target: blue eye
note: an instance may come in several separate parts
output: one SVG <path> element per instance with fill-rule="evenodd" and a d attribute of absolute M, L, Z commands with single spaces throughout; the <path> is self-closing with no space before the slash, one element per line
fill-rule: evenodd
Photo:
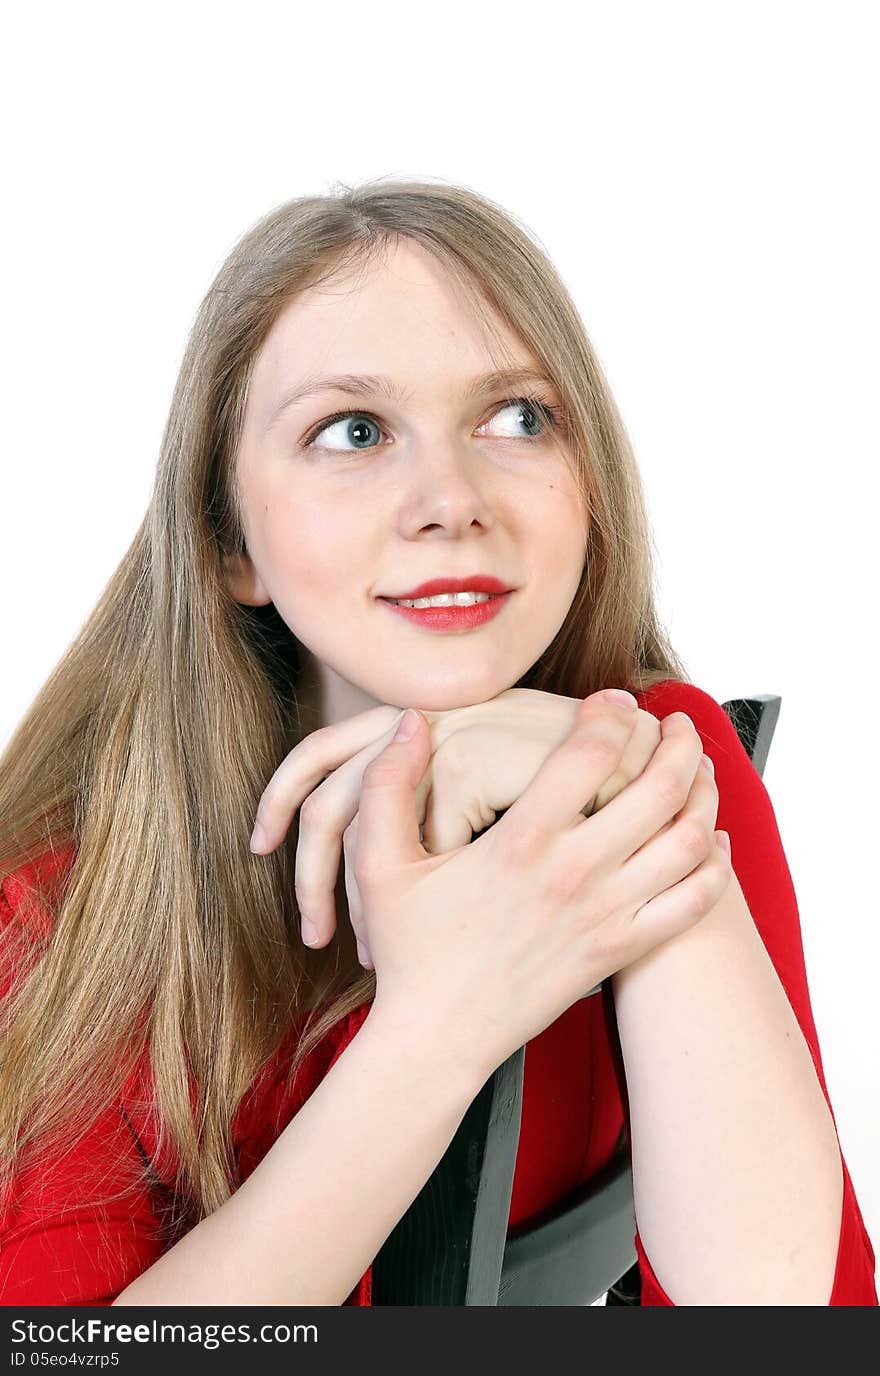
<path fill-rule="evenodd" d="M 335 451 L 339 446 L 315 446 L 314 441 L 327 430 L 348 421 L 343 434 L 355 444 L 355 450 L 339 450 L 339 452 L 355 452 L 359 449 L 378 447 L 368 443 L 370 427 L 381 432 L 383 427 L 378 419 L 369 412 L 358 410 L 350 410 L 335 413 L 310 431 L 304 443 L 304 447 L 328 448 Z M 506 409 L 518 408 L 522 422 L 528 426 L 541 425 L 537 434 L 509 437 L 533 442 L 546 438 L 548 427 L 555 430 L 561 429 L 565 408 L 530 398 L 514 398 L 502 402 L 493 413 L 493 417 Z"/>

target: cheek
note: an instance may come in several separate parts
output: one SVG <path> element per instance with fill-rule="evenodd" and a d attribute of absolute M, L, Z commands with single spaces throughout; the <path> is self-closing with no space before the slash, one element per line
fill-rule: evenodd
<path fill-rule="evenodd" d="M 529 513 L 535 533 L 535 548 L 540 549 L 541 565 L 557 577 L 571 574 L 578 581 L 583 563 L 589 526 L 588 518 L 572 479 L 567 473 L 550 479 L 534 497 Z"/>
<path fill-rule="evenodd" d="M 320 657 L 330 659 L 341 628 L 347 642 L 360 622 L 358 601 L 365 599 L 376 578 L 375 552 L 366 548 L 368 532 L 362 504 L 317 500 L 303 492 L 295 499 L 282 499 L 263 506 L 264 521 L 258 536 L 267 586 L 278 613 L 298 639 Z"/>
<path fill-rule="evenodd" d="M 355 514 L 350 515 L 340 503 L 336 508 L 304 499 L 284 506 L 276 506 L 267 514 L 262 539 L 264 558 L 272 577 L 291 593 L 301 589 L 313 595 L 339 593 L 346 570 L 355 571 L 359 535 L 362 539 Z"/>

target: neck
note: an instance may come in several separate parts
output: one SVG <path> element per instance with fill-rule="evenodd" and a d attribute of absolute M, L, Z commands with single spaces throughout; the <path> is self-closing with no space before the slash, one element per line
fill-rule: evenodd
<path fill-rule="evenodd" d="M 297 689 L 297 694 L 303 725 L 306 731 L 316 730 L 323 726 L 335 724 L 378 705 L 377 700 L 345 679 L 309 652 L 304 650 L 304 662 Z"/>

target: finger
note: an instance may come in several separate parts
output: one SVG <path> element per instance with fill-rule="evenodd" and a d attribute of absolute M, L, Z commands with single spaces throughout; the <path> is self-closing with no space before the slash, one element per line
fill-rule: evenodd
<path fill-rule="evenodd" d="M 436 790 L 432 790 L 428 798 L 422 837 L 423 845 L 428 853 L 434 855 L 445 854 L 461 846 L 469 844 L 475 834 L 492 823 L 488 820 L 482 826 L 474 826 L 465 806 L 455 803 L 447 793 L 441 801 Z"/>
<path fill-rule="evenodd" d="M 681 934 L 690 929 L 716 906 L 733 878 L 733 872 L 728 855 L 716 838 L 709 855 L 686 877 L 652 898 L 636 912 L 629 931 L 635 939 L 634 961 L 663 942 Z"/>
<path fill-rule="evenodd" d="M 331 940 L 336 929 L 335 890 L 339 871 L 344 832 L 357 814 L 363 775 L 367 766 L 383 747 L 381 740 L 372 743 L 338 768 L 306 798 L 300 810 L 295 865 L 295 890 L 301 917 L 312 924 L 313 932 L 307 944 L 320 948 Z"/>
<path fill-rule="evenodd" d="M 412 728 L 412 735 L 407 738 L 396 736 L 367 767 L 363 777 L 359 809 L 359 840 L 356 863 L 358 884 L 379 880 L 383 873 L 400 865 L 428 858 L 419 838 L 419 820 L 416 807 L 416 789 L 428 763 L 431 746 L 431 735 L 428 724 L 420 712 L 410 708 L 410 713 L 400 726 Z"/>
<path fill-rule="evenodd" d="M 600 788 L 591 810 L 586 815 L 600 811 L 625 787 L 643 772 L 661 740 L 660 722 L 653 714 L 640 709 L 636 714 L 636 724 L 619 766 L 612 776 Z"/>
<path fill-rule="evenodd" d="M 426 777 L 430 774 L 431 784 L 424 808 L 421 839 L 425 849 L 432 855 L 444 854 L 469 843 L 474 835 L 495 820 L 495 810 L 484 817 L 478 800 L 479 788 L 473 776 L 473 756 L 469 753 L 466 730 L 461 737 L 448 739 L 434 751 Z"/>
<path fill-rule="evenodd" d="M 251 848 L 258 853 L 271 853 L 285 837 L 296 812 L 304 800 L 323 779 L 360 751 L 374 743 L 380 751 L 391 737 L 403 713 L 398 708 L 382 705 L 309 733 L 285 758 L 272 775 L 258 802 Z M 256 834 L 258 826 L 266 839 L 257 843 Z"/>
<path fill-rule="evenodd" d="M 344 880 L 349 912 L 349 920 L 356 938 L 358 957 L 362 965 L 368 969 L 374 968 L 372 961 L 359 891 L 354 871 L 357 851 L 359 818 L 357 814 L 343 835 L 343 850 Z"/>
<path fill-rule="evenodd" d="M 575 823 L 583 824 L 582 811 L 596 795 L 600 787 L 618 767 L 634 728 L 637 704 L 634 698 L 632 710 L 605 696 L 604 690 L 586 698 L 579 706 L 572 729 L 566 739 L 546 758 L 528 787 L 510 807 L 494 829 L 496 836 L 511 838 L 517 850 L 532 850 L 556 835 L 560 829 Z"/>
<path fill-rule="evenodd" d="M 602 809 L 575 828 L 571 836 L 564 838 L 563 845 L 571 848 L 573 860 L 582 859 L 585 840 L 601 854 L 605 863 L 614 866 L 631 857 L 685 807 L 703 754 L 702 741 L 690 718 L 684 712 L 675 712 L 665 717 L 660 724 L 661 740 L 644 771 Z"/>
<path fill-rule="evenodd" d="M 646 903 L 663 891 L 677 884 L 712 856 L 718 844 L 715 834 L 719 797 L 712 769 L 703 765 L 701 758 L 685 804 L 674 818 L 619 867 L 615 883 L 615 895 L 623 906 L 633 902 Z"/>

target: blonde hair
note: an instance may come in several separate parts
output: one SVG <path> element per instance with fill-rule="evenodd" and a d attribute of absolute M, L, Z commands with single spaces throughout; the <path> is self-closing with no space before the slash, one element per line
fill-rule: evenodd
<path fill-rule="evenodd" d="M 288 1070 L 291 1080 L 305 1056 L 338 1020 L 374 996 L 376 974 L 359 966 L 347 923 L 327 950 L 312 951 L 301 944 L 294 890 L 296 825 L 271 857 L 252 856 L 248 844 L 258 798 L 278 764 L 304 734 L 296 694 L 300 647 L 274 608 L 237 604 L 223 579 L 222 557 L 245 549 L 235 459 L 253 361 L 275 320 L 290 298 L 319 283 L 364 270 L 400 237 L 421 244 L 465 287 L 490 328 L 494 311 L 541 361 L 564 400 L 565 445 L 591 516 L 583 578 L 564 625 L 518 685 L 582 698 L 608 684 L 639 690 L 686 675 L 658 623 L 654 597 L 654 558 L 640 476 L 611 391 L 564 283 L 523 225 L 473 190 L 427 181 L 378 181 L 288 201 L 266 215 L 235 244 L 199 307 L 175 387 L 148 510 L 128 550 L 85 624 L 33 701 L 0 758 L 0 875 L 32 862 L 30 900 L 52 917 L 44 931 L 8 928 L 0 956 L 13 985 L 3 1005 L 0 1065 L 0 1185 L 6 1185 L 27 1151 L 69 1149 L 115 1099 L 143 1051 L 148 1049 L 162 1134 L 181 1162 L 171 1234 L 214 1212 L 238 1186 L 230 1125 L 242 1097 L 299 1017 L 305 1021 Z M 44 872 L 37 862 L 45 855 L 73 862 Z"/>

